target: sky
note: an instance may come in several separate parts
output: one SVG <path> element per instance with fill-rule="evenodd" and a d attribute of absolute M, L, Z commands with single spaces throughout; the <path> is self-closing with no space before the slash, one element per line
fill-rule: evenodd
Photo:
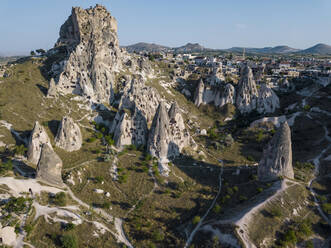
<path fill-rule="evenodd" d="M 304 49 L 319 43 L 331 44 L 331 0 L 179 0 L 45 0 L 0 0 L 0 55 L 14 55 L 27 54 L 32 50 L 40 48 L 47 49 L 52 48 L 58 37 L 60 27 L 71 13 L 71 6 L 78 6 L 87 8 L 98 3 L 104 5 L 118 21 L 118 32 L 120 45 L 127 45 L 139 42 L 150 42 L 174 47 L 183 45 L 189 42 L 198 43 L 209 48 L 228 48 L 236 46 L 245 47 L 260 47 L 286 45 L 296 48 Z"/>

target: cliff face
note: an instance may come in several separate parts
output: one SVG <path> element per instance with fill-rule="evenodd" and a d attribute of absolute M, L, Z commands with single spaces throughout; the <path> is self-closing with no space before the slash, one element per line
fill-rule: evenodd
<path fill-rule="evenodd" d="M 292 158 L 291 135 L 291 131 L 286 121 L 281 126 L 277 131 L 269 143 L 263 151 L 263 155 L 258 167 L 258 176 L 259 180 L 264 181 L 269 181 L 277 179 L 280 176 L 288 177 L 293 179 L 294 177 L 293 169 L 292 164 Z"/>
<path fill-rule="evenodd" d="M 62 26 L 60 30 L 60 36 L 55 46 L 66 50 L 67 54 L 66 59 L 53 65 L 53 70 L 58 72 L 55 76 L 55 85 L 56 91 L 65 94 L 73 93 L 86 96 L 91 99 L 102 102 L 109 102 L 113 93 L 114 73 L 120 66 L 120 58 L 121 52 L 119 46 L 117 34 L 117 22 L 103 6 L 96 5 L 96 7 L 84 10 L 80 8 L 73 8 L 71 16 L 68 19 Z M 54 84 L 52 87 L 52 95 L 54 95 Z"/>

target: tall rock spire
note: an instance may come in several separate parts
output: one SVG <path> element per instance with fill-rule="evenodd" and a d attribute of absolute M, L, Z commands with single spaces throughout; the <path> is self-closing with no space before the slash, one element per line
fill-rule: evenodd
<path fill-rule="evenodd" d="M 268 145 L 264 149 L 262 158 L 260 161 L 258 168 L 258 176 L 259 180 L 264 181 L 269 181 L 277 179 L 280 176 L 288 177 L 294 179 L 294 174 L 292 164 L 292 157 L 291 136 L 291 132 L 288 123 L 284 122 L 272 138 Z"/>
<path fill-rule="evenodd" d="M 109 102 L 112 95 L 112 83 L 114 83 L 114 71 L 118 70 L 120 63 L 120 51 L 117 33 L 117 22 L 103 6 L 97 5 L 93 8 L 90 8 L 85 10 L 80 8 L 73 8 L 71 16 L 68 19 L 61 27 L 60 32 L 60 36 L 54 48 L 64 48 L 67 52 L 67 56 L 64 60 L 59 62 L 57 67 L 61 67 L 55 76 L 56 90 L 64 94 L 78 94 L 86 96 L 91 99 L 102 102 Z"/>
<path fill-rule="evenodd" d="M 238 89 L 237 93 L 236 102 L 237 107 L 241 113 L 248 113 L 252 111 L 254 109 L 256 109 L 257 99 L 258 95 L 258 91 L 253 76 L 252 70 L 246 64 L 241 70 L 241 76 L 240 80 L 238 84 Z"/>
<path fill-rule="evenodd" d="M 198 108 L 203 102 L 204 86 L 204 84 L 202 78 L 201 78 L 198 84 L 198 88 L 197 86 L 196 91 L 194 97 L 194 103 Z"/>
<path fill-rule="evenodd" d="M 31 133 L 28 144 L 28 149 L 27 153 L 28 161 L 36 165 L 37 165 L 38 162 L 40 158 L 41 150 L 43 144 L 49 144 L 51 148 L 51 145 L 50 140 L 44 128 L 40 125 L 38 121 L 36 121 L 34 125 L 34 127 Z"/>

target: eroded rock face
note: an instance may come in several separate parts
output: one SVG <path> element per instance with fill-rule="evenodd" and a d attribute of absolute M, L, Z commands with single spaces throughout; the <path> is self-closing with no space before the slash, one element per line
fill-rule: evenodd
<path fill-rule="evenodd" d="M 62 176 L 61 175 L 62 165 L 62 161 L 58 155 L 53 151 L 52 147 L 48 144 L 43 144 L 41 152 L 40 160 L 39 160 L 37 168 L 37 179 L 49 184 L 60 186 L 63 186 Z"/>
<path fill-rule="evenodd" d="M 204 100 L 203 102 L 204 90 L 204 84 L 202 79 L 201 78 L 199 82 L 194 97 L 194 104 L 198 107 L 202 104 L 203 104 Z"/>
<path fill-rule="evenodd" d="M 174 102 L 171 106 L 168 113 L 169 119 L 169 127 L 171 139 L 172 141 L 169 146 L 168 151 L 168 158 L 172 158 L 178 156 L 183 148 L 189 145 L 190 143 L 190 136 L 188 131 L 185 126 L 183 118 L 180 112 L 180 110 L 176 102 Z"/>
<path fill-rule="evenodd" d="M 73 8 L 71 16 L 68 19 L 61 27 L 60 32 L 60 36 L 55 46 L 58 47 L 64 47 L 68 52 L 68 56 L 64 61 L 58 62 L 60 74 L 55 78 L 56 86 L 56 90 L 64 94 L 68 94 L 72 93 L 86 96 L 94 100 L 102 102 L 109 102 L 112 95 L 112 91 L 114 80 L 114 71 L 118 70 L 120 63 L 120 51 L 117 34 L 117 22 L 103 6 L 97 5 L 93 8 L 90 8 L 85 10 L 80 8 Z"/>
<path fill-rule="evenodd" d="M 262 84 L 260 88 L 258 93 L 257 104 L 257 111 L 260 113 L 271 113 L 275 112 L 276 109 L 279 108 L 279 99 L 275 92 L 265 84 Z"/>
<path fill-rule="evenodd" d="M 115 117 L 110 131 L 114 134 L 115 145 L 119 148 L 128 145 L 133 144 L 137 146 L 146 145 L 148 136 L 148 125 L 150 125 L 152 121 L 159 103 L 160 97 L 158 93 L 155 89 L 145 85 L 142 77 L 135 77 L 128 86 L 124 90 L 119 105 L 120 112 L 119 110 Z"/>
<path fill-rule="evenodd" d="M 42 145 L 45 144 L 49 144 L 51 148 L 51 145 L 50 140 L 44 128 L 40 125 L 38 121 L 36 121 L 34 127 L 32 131 L 29 139 L 27 155 L 28 161 L 36 165 L 37 165 L 38 162 L 40 157 Z"/>
<path fill-rule="evenodd" d="M 161 101 L 154 117 L 150 131 L 147 145 L 147 149 L 149 153 L 153 156 L 158 158 L 160 171 L 163 175 L 167 175 L 170 170 L 168 166 L 169 159 L 173 158 L 179 155 L 184 147 L 190 145 L 191 138 L 186 128 L 182 117 L 179 109 L 177 103 L 173 103 L 170 108 L 168 113 L 166 108 L 165 103 Z"/>
<path fill-rule="evenodd" d="M 236 99 L 236 105 L 238 109 L 241 113 L 248 113 L 255 109 L 256 109 L 257 104 L 258 92 L 255 81 L 254 80 L 252 71 L 246 64 L 241 70 L 241 76 L 240 80 L 238 84 L 238 87 Z"/>
<path fill-rule="evenodd" d="M 69 152 L 75 151 L 80 149 L 82 144 L 82 137 L 80 129 L 78 125 L 74 122 L 72 118 L 71 118 L 67 116 L 63 118 L 61 122 L 55 138 L 55 145 Z"/>
<path fill-rule="evenodd" d="M 227 104 L 234 104 L 235 100 L 235 89 L 232 84 L 229 84 L 229 83 L 225 85 L 223 91 L 219 93 L 219 97 L 214 99 L 216 100 L 214 101 L 215 105 L 221 107 Z"/>
<path fill-rule="evenodd" d="M 291 134 L 291 132 L 287 122 L 284 122 L 278 130 L 264 150 L 263 155 L 258 167 L 258 176 L 259 180 L 264 181 L 271 181 L 276 179 L 280 176 L 294 179 L 294 176 L 292 162 Z"/>
<path fill-rule="evenodd" d="M 169 130 L 170 132 L 169 125 L 169 119 L 165 104 L 163 101 L 161 101 L 154 117 L 150 131 L 147 147 L 152 156 L 156 157 L 162 160 L 163 159 L 167 159 L 168 155 L 168 146 L 171 140 Z"/>

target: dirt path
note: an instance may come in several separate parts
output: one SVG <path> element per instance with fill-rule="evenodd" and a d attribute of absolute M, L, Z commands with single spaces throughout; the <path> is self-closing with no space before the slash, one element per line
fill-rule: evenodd
<path fill-rule="evenodd" d="M 213 208 L 221 192 L 222 185 L 222 181 L 223 167 L 224 163 L 222 161 L 221 164 L 221 170 L 219 176 L 219 188 L 217 194 L 212 203 L 204 215 L 200 220 L 199 222 L 193 230 L 187 240 L 184 247 L 185 248 L 189 247 L 196 233 L 200 228 L 203 223 L 203 222 L 208 215 L 209 213 Z"/>

